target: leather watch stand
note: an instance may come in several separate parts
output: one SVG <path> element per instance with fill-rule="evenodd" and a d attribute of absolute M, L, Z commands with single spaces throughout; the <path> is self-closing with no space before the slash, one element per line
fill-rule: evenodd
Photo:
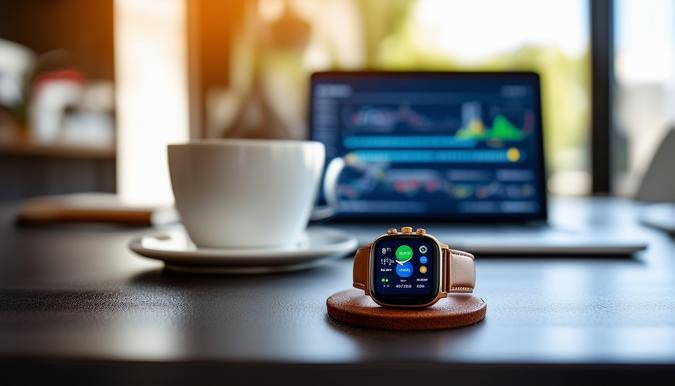
<path fill-rule="evenodd" d="M 483 320 L 486 314 L 487 305 L 482 299 L 469 293 L 463 294 L 450 294 L 429 308 L 419 309 L 391 308 L 383 307 L 377 304 L 361 290 L 349 289 L 331 295 L 327 300 L 327 307 L 328 313 L 333 319 L 347 324 L 364 327 L 391 330 L 431 330 L 457 328 L 474 324 Z"/>

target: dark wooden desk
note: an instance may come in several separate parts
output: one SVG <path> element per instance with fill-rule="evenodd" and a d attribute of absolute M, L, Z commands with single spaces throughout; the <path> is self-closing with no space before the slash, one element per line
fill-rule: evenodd
<path fill-rule="evenodd" d="M 640 207 L 625 200 L 566 200 L 554 202 L 553 216 L 572 213 L 590 229 L 618 225 L 626 233 L 649 240 L 650 248 L 633 259 L 531 258 L 479 258 L 477 293 L 488 301 L 488 318 L 477 326 L 449 331 L 408 333 L 359 329 L 338 324 L 326 317 L 325 297 L 351 285 L 351 259 L 345 259 L 311 271 L 290 274 L 243 277 L 229 276 L 185 276 L 162 272 L 161 264 L 134 256 L 125 246 L 131 235 L 145 230 L 102 226 L 67 225 L 58 227 L 16 228 L 11 221 L 15 207 L 5 207 L 0 213 L 0 385 L 47 383 L 132 384 L 245 384 L 257 382 L 269 384 L 348 384 L 357 379 L 379 385 L 432 383 L 436 379 L 448 384 L 655 384 L 675 384 L 675 243 L 669 237 L 636 224 L 634 218 Z"/>

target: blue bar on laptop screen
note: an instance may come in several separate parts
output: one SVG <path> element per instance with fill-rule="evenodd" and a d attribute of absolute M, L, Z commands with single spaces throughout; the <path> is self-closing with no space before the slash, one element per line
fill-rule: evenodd
<path fill-rule="evenodd" d="M 340 177 L 337 189 L 340 215 L 350 217 L 384 217 L 406 215 L 454 219 L 478 218 L 545 219 L 545 192 L 538 76 L 527 73 L 366 73 L 333 72 L 315 74 L 312 78 L 310 115 L 311 137 L 326 144 L 327 162 L 336 157 L 343 157 L 347 165 Z"/>

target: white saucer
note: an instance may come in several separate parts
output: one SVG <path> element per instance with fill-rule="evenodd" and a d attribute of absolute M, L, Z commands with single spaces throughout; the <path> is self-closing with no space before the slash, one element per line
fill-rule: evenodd
<path fill-rule="evenodd" d="M 296 244 L 290 246 L 277 248 L 218 249 L 210 248 L 198 248 L 192 242 L 184 229 L 184 227 L 167 230 L 158 230 L 133 238 L 129 244 L 129 248 L 139 255 L 164 262 L 167 269 L 184 272 L 205 273 L 226 273 L 235 274 L 291 271 L 311 268 L 333 258 L 341 257 L 355 250 L 358 244 L 355 238 L 341 231 L 323 227 L 311 227 L 306 230 Z"/>

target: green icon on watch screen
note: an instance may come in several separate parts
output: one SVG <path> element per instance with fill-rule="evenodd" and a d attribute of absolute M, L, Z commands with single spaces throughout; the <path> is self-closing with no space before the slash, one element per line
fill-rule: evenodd
<path fill-rule="evenodd" d="M 412 259 L 413 255 L 413 251 L 412 248 L 406 245 L 402 245 L 397 248 L 395 252 L 397 263 L 402 264 L 406 263 L 407 262 Z"/>

